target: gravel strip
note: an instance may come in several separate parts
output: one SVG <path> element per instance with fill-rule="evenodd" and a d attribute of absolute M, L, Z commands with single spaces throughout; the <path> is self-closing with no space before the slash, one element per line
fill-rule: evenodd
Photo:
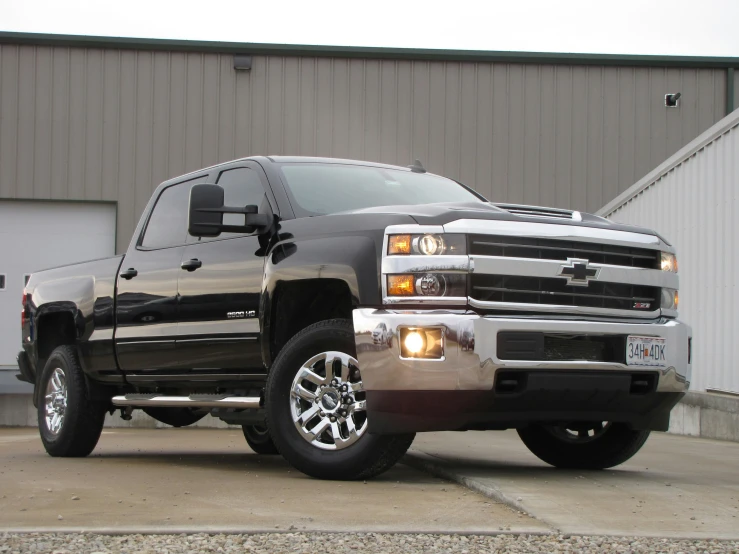
<path fill-rule="evenodd" d="M 650 539 L 629 537 L 504 535 L 476 536 L 417 534 L 346 533 L 341 534 L 307 533 L 148 535 L 105 535 L 68 533 L 50 534 L 37 533 L 18 534 L 0 534 L 0 554 L 28 552 L 61 554 L 74 553 L 104 553 L 171 554 L 197 552 L 275 554 L 284 552 L 309 554 L 330 552 L 334 554 L 349 553 L 444 553 L 451 552 L 464 554 L 485 553 L 549 553 L 553 552 L 618 553 L 705 553 L 714 554 L 739 552 L 739 541 Z"/>

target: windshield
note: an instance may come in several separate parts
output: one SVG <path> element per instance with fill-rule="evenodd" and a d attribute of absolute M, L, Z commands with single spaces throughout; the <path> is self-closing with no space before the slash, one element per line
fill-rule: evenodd
<path fill-rule="evenodd" d="M 439 176 L 378 167 L 332 164 L 285 164 L 280 167 L 297 217 L 329 214 L 373 207 L 397 205 L 411 205 L 447 202 L 481 202 L 480 198 L 456 182 Z"/>

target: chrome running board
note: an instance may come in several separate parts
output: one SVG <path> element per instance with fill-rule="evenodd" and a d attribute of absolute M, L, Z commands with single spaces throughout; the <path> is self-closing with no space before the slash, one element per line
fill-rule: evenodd
<path fill-rule="evenodd" d="M 221 408 L 254 409 L 260 408 L 261 399 L 257 396 L 249 397 L 222 395 L 195 394 L 188 396 L 169 396 L 153 394 L 130 394 L 121 396 L 114 396 L 111 403 L 115 406 L 148 407 L 179 407 L 202 408 Z"/>

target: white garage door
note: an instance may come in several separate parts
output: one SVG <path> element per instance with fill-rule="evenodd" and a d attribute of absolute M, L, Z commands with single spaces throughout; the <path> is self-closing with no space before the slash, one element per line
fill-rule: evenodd
<path fill-rule="evenodd" d="M 0 200 L 0 368 L 16 367 L 16 356 L 21 347 L 20 314 L 23 288 L 26 276 L 39 270 L 62 265 L 115 255 L 115 243 L 116 208 L 115 204 Z"/>

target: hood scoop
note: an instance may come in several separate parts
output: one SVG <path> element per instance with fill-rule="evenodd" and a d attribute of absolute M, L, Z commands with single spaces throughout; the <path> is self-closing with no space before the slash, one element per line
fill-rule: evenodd
<path fill-rule="evenodd" d="M 568 210 L 535 206 L 511 204 L 494 203 L 493 205 L 498 208 L 518 216 L 529 217 L 553 219 L 561 219 L 575 221 L 583 221 L 580 212 Z"/>

